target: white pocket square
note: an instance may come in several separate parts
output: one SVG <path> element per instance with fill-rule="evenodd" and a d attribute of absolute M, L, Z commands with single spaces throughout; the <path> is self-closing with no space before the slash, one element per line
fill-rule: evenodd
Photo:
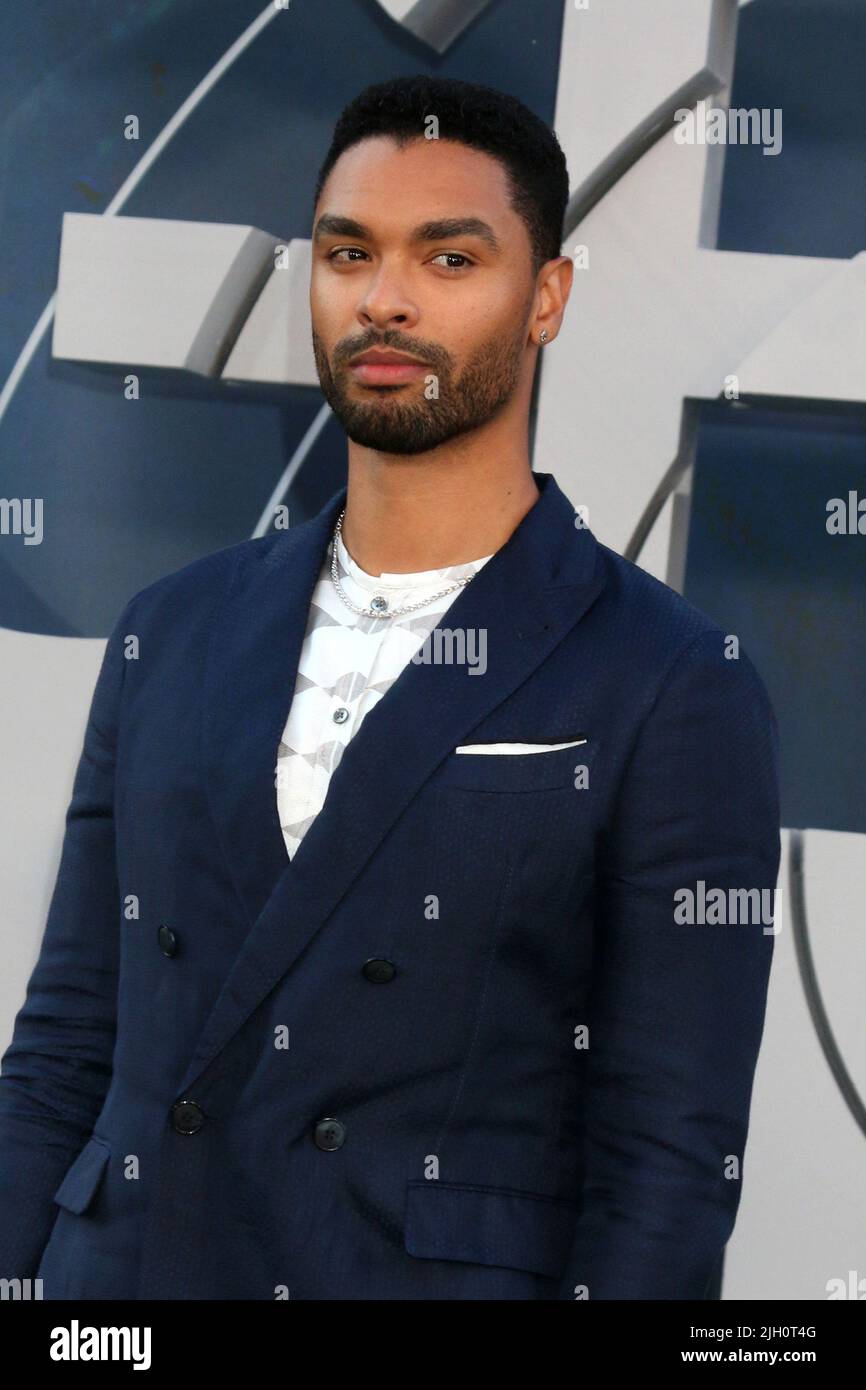
<path fill-rule="evenodd" d="M 455 752 L 459 754 L 503 754 L 510 755 L 537 754 L 581 745 L 587 743 L 586 737 L 575 740 L 553 744 L 514 742 L 489 743 L 460 745 L 455 748 Z"/>

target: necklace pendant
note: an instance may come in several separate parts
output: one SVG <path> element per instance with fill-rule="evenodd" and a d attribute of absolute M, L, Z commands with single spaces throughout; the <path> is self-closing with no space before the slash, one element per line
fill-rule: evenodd
<path fill-rule="evenodd" d="M 386 613 L 388 610 L 388 600 L 384 596 L 378 595 L 373 598 L 370 603 L 370 609 L 377 613 Z"/>

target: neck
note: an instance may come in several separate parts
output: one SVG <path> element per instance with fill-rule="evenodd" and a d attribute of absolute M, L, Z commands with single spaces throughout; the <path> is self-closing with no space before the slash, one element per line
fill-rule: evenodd
<path fill-rule="evenodd" d="M 371 458 L 350 460 L 345 514 L 342 525 L 343 540 L 354 561 L 369 574 L 377 576 L 383 572 L 408 573 L 465 563 L 496 552 L 507 540 L 540 495 L 527 458 L 510 465 L 497 457 L 490 463 L 430 463 L 430 455 L 420 458 L 375 455 Z"/>

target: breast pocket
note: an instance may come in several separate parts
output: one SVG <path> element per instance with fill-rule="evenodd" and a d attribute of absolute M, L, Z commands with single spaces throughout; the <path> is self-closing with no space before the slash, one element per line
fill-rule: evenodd
<path fill-rule="evenodd" d="M 574 907 L 576 893 L 592 874 L 604 811 L 603 744 L 590 736 L 585 745 L 528 753 L 449 753 L 429 779 L 430 812 L 448 869 L 449 881 L 467 906 L 473 906 L 480 890 L 489 903 L 491 886 L 505 877 L 507 863 L 514 867 L 507 876 L 505 921 L 519 912 L 527 923 L 533 914 L 556 918 Z M 480 741 L 474 732 L 463 741 L 472 744 Z"/>
<path fill-rule="evenodd" d="M 412 1257 L 506 1267 L 559 1279 L 565 1270 L 579 1210 L 578 1202 L 520 1190 L 414 1179 L 407 1183 L 405 1226 L 405 1248 Z"/>
<path fill-rule="evenodd" d="M 598 757 L 600 741 L 587 738 L 586 742 L 575 746 L 530 752 L 509 753 L 453 752 L 444 759 L 433 777 L 438 785 L 490 792 L 525 792 L 562 789 L 585 790 L 589 784 L 589 770 Z"/>

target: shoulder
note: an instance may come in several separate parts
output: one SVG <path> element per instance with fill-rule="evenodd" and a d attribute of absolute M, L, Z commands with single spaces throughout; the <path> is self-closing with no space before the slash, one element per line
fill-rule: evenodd
<path fill-rule="evenodd" d="M 622 677 L 641 689 L 647 710 L 661 699 L 676 698 L 678 692 L 711 688 L 719 698 L 755 699 L 773 719 L 765 686 L 738 633 L 727 629 L 664 582 L 599 542 L 597 559 L 606 579 L 597 607 L 597 617 L 612 639 L 610 644 L 621 667 Z"/>
<path fill-rule="evenodd" d="M 605 545 L 597 542 L 598 560 L 605 579 L 605 599 L 611 610 L 616 612 L 619 622 L 626 627 L 640 628 L 646 632 L 645 646 L 652 646 L 668 655 L 673 655 L 702 632 L 721 631 L 719 625 L 708 615 L 667 584 Z"/>
<path fill-rule="evenodd" d="M 291 549 L 293 537 L 304 527 L 300 526 L 289 531 L 273 532 L 265 536 L 240 541 L 197 558 L 151 582 L 133 594 L 125 605 L 118 619 L 118 627 L 133 621 L 141 622 L 156 617 L 162 618 L 180 610 L 192 615 L 203 615 L 223 599 L 241 569 L 246 566 L 269 565 L 279 556 L 282 560 Z"/>

